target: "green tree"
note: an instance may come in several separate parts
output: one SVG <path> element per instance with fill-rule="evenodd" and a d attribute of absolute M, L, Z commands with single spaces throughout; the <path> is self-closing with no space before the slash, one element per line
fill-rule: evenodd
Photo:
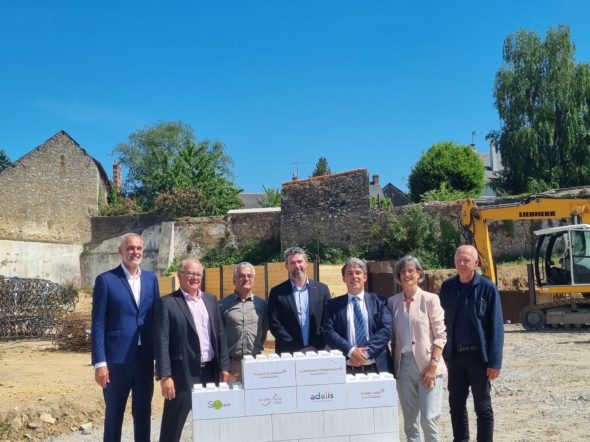
<path fill-rule="evenodd" d="M 471 146 L 461 146 L 449 141 L 435 144 L 428 149 L 422 156 L 411 171 L 408 184 L 411 200 L 418 203 L 426 192 L 440 190 L 447 192 L 457 191 L 469 197 L 479 197 L 484 187 L 484 166 L 479 156 Z"/>
<path fill-rule="evenodd" d="M 208 210 L 204 215 L 221 215 L 232 209 L 242 207 L 238 195 L 241 190 L 235 187 L 231 172 L 232 160 L 224 151 L 224 144 L 217 142 L 203 141 L 197 142 L 191 127 L 183 122 L 161 122 L 142 130 L 136 131 L 130 135 L 128 144 L 119 144 L 114 150 L 114 154 L 119 157 L 120 163 L 128 169 L 125 185 L 126 193 L 137 200 L 144 209 L 153 210 L 158 195 L 175 193 L 177 189 L 190 188 L 198 190 L 202 195 L 206 195 Z M 186 192 L 182 198 L 187 197 Z"/>
<path fill-rule="evenodd" d="M 504 65 L 500 67 L 496 75 L 494 90 L 495 104 L 501 120 L 501 129 L 490 133 L 488 137 L 496 142 L 502 157 L 504 169 L 491 184 L 497 190 L 514 194 L 542 190 L 549 188 L 578 186 L 590 183 L 590 65 L 586 63 L 577 64 L 575 60 L 575 46 L 570 37 L 570 29 L 565 26 L 548 29 L 544 41 L 534 32 L 519 31 L 508 36 L 504 43 L 503 52 Z"/>
<path fill-rule="evenodd" d="M 281 207 L 282 198 L 280 189 L 276 188 L 267 188 L 263 186 L 264 191 L 265 193 L 261 196 L 257 198 L 257 201 L 260 206 L 264 208 Z"/>
<path fill-rule="evenodd" d="M 6 168 L 11 165 L 11 162 L 7 154 L 4 149 L 0 149 L 0 172 L 4 170 Z"/>
<path fill-rule="evenodd" d="M 398 216 L 391 215 L 389 219 L 380 245 L 381 249 L 380 259 L 396 259 L 408 253 L 412 253 L 419 257 L 427 268 L 452 267 L 454 258 L 454 252 L 460 243 L 460 234 L 452 224 L 444 218 L 427 213 L 418 205 L 409 205 Z"/>
<path fill-rule="evenodd" d="M 323 156 L 319 158 L 311 175 L 311 177 L 315 177 L 320 176 L 331 174 L 332 172 L 328 164 L 327 158 Z"/>
<path fill-rule="evenodd" d="M 386 208 L 393 207 L 393 204 L 389 198 L 383 196 L 375 195 L 371 195 L 370 198 L 370 207 L 373 208 Z"/>

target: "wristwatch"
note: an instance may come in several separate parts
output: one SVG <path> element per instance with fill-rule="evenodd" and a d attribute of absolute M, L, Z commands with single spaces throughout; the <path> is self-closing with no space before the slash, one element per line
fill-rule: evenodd
<path fill-rule="evenodd" d="M 437 363 L 441 362 L 440 361 L 440 357 L 437 358 L 433 356 L 432 355 L 431 360 L 432 360 L 436 362 Z"/>

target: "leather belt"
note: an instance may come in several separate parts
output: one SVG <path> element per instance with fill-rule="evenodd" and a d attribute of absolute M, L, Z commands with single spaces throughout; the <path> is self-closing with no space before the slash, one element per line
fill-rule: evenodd
<path fill-rule="evenodd" d="M 480 346 L 476 345 L 466 346 L 468 345 L 456 345 L 455 348 L 456 352 L 460 353 L 463 352 L 475 351 L 480 349 Z"/>
<path fill-rule="evenodd" d="M 199 364 L 201 368 L 205 368 L 209 366 L 214 361 L 208 361 L 204 363 Z"/>
<path fill-rule="evenodd" d="M 378 370 L 375 362 L 372 364 L 360 366 L 355 366 L 347 365 L 347 372 L 350 373 L 373 373 L 377 372 L 378 374 Z"/>

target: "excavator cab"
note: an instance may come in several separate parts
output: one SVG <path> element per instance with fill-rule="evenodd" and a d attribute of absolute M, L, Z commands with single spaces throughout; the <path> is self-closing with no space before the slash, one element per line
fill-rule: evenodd
<path fill-rule="evenodd" d="M 533 232 L 536 238 L 535 257 L 535 274 L 538 286 L 567 286 L 586 285 L 590 284 L 590 225 L 584 224 L 577 224 L 540 230 Z"/>

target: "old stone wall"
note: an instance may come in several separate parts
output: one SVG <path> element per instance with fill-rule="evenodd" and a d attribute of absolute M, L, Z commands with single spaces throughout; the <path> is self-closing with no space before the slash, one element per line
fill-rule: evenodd
<path fill-rule="evenodd" d="M 508 258 L 527 257 L 531 255 L 534 238 L 533 232 L 540 229 L 560 225 L 555 221 L 489 221 L 489 231 L 493 257 L 498 258 Z M 419 204 L 427 213 L 444 218 L 460 232 L 459 222 L 461 213 L 462 202 L 436 202 Z M 389 217 L 399 215 L 412 206 L 395 207 L 382 209 L 371 209 L 371 224 L 375 227 L 371 241 L 371 245 L 379 244 L 383 237 L 382 233 L 386 227 Z"/>
<path fill-rule="evenodd" d="M 150 226 L 155 225 L 168 220 L 168 217 L 157 215 L 138 215 L 134 216 L 96 216 L 91 219 L 91 238 L 90 242 L 94 243 L 98 243 L 114 237 L 120 236 L 128 232 L 140 233 Z"/>
<path fill-rule="evenodd" d="M 95 160 L 64 132 L 60 132 L 0 173 L 0 197 L 3 207 L 0 213 L 0 238 L 8 240 L 54 242 L 80 245 L 90 240 L 90 217 L 95 215 L 98 211 L 100 199 L 107 196 L 106 185 Z"/>
<path fill-rule="evenodd" d="M 284 183 L 282 187 L 282 199 L 280 229 L 281 233 L 281 244 L 283 249 L 295 244 L 306 245 L 319 241 L 326 246 L 341 247 L 365 246 L 369 240 L 370 230 L 370 219 L 369 178 L 367 169 L 358 169 L 351 171 Z"/>
<path fill-rule="evenodd" d="M 257 209 L 241 209 L 229 211 L 226 217 L 227 223 L 227 231 L 228 241 L 237 246 L 243 245 L 245 241 L 273 241 L 278 239 L 280 235 L 281 208 L 259 208 Z"/>

